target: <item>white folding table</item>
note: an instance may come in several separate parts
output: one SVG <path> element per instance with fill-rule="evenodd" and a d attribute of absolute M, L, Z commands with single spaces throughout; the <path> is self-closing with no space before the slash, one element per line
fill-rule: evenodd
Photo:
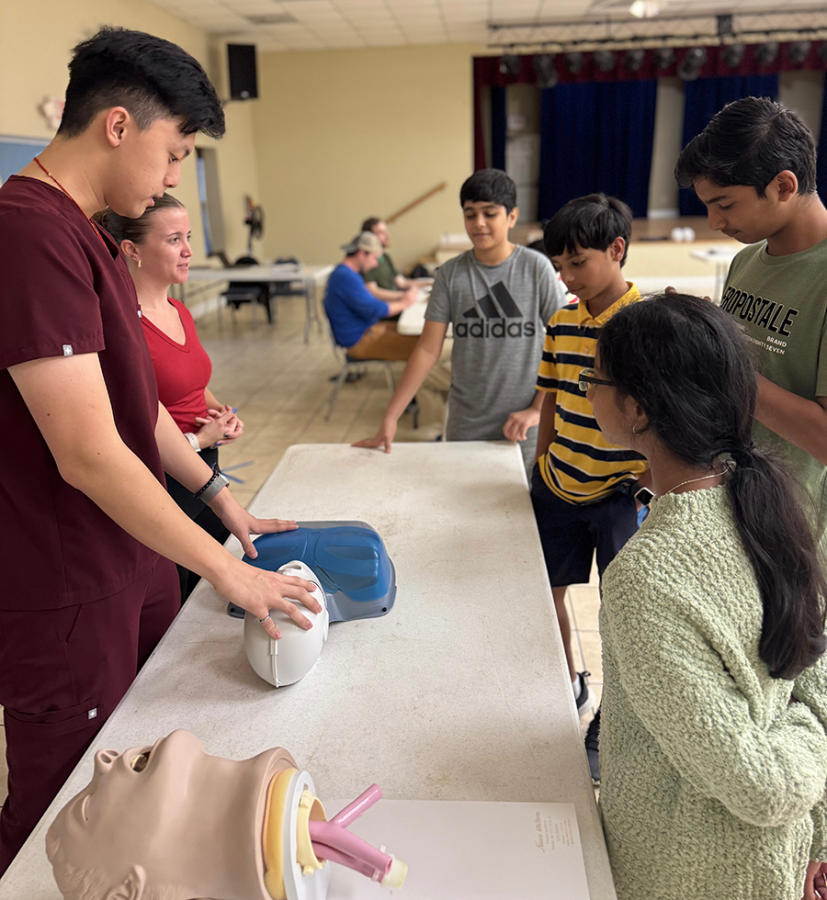
<path fill-rule="evenodd" d="M 318 288 L 334 269 L 331 265 L 314 265 L 310 266 L 285 264 L 220 268 L 192 267 L 189 271 L 188 283 L 201 282 L 211 283 L 234 282 L 289 283 L 302 281 L 306 302 L 306 317 L 304 335 L 304 342 L 308 342 L 311 325 L 314 320 L 321 331 L 321 322 L 318 311 Z M 255 327 L 255 304 L 253 304 L 253 323 Z M 183 297 L 186 291 L 186 283 L 181 288 Z"/>
<path fill-rule="evenodd" d="M 398 590 L 394 608 L 384 617 L 331 625 L 329 639 L 315 668 L 294 686 L 276 690 L 253 673 L 244 653 L 241 621 L 226 616 L 226 603 L 205 581 L 199 585 L 0 883 L 0 900 L 60 900 L 43 847 L 46 830 L 59 809 L 91 779 L 95 751 L 144 745 L 181 727 L 196 733 L 211 754 L 244 759 L 272 746 L 284 746 L 313 777 L 321 799 L 352 798 L 376 781 L 389 799 L 565 802 L 575 806 L 591 900 L 616 900 L 613 883 L 519 448 L 506 442 L 476 443 L 395 444 L 391 454 L 339 445 L 292 446 L 251 505 L 254 514 L 309 521 L 362 520 L 381 534 L 396 568 Z M 366 883 L 366 895 L 381 900 L 382 890 Z M 391 849 L 404 860 L 404 846 Z"/>

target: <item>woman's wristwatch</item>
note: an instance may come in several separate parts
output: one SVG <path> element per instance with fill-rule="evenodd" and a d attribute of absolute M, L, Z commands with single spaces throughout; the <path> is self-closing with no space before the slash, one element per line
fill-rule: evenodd
<path fill-rule="evenodd" d="M 196 434 L 191 432 L 187 433 L 184 433 L 184 435 L 187 439 L 195 451 L 199 452 L 201 451 L 200 443 Z"/>
<path fill-rule="evenodd" d="M 208 505 L 218 494 L 223 488 L 229 486 L 229 480 L 216 468 L 211 477 L 201 489 L 192 496 L 196 499 L 200 499 L 204 503 Z"/>

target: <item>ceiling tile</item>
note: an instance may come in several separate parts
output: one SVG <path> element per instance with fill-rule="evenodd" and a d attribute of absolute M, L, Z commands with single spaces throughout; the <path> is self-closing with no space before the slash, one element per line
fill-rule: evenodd
<path fill-rule="evenodd" d="M 425 46 L 439 44 L 444 44 L 449 42 L 446 35 L 438 35 L 430 37 L 413 37 L 409 39 L 409 44 L 416 46 Z"/>
<path fill-rule="evenodd" d="M 270 0 L 238 0 L 238 2 L 233 4 L 231 8 L 233 12 L 239 15 L 275 15 L 284 14 L 283 10 Z"/>
<path fill-rule="evenodd" d="M 376 47 L 399 46 L 406 45 L 408 42 L 404 35 L 400 34 L 396 37 L 390 36 L 375 37 L 370 35 L 365 35 L 365 41 L 370 46 Z"/>
<path fill-rule="evenodd" d="M 280 0 L 280 5 L 284 10 L 296 15 L 307 14 L 311 14 L 316 11 L 329 11 L 334 9 L 333 5 L 327 0 Z"/>

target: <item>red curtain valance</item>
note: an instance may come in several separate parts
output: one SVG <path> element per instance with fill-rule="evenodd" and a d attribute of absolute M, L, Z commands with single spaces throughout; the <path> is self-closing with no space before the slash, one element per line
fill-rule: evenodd
<path fill-rule="evenodd" d="M 788 57 L 788 49 L 794 41 L 781 43 L 775 60 L 763 66 L 755 56 L 761 43 L 746 45 L 744 56 L 740 64 L 734 68 L 729 66 L 724 59 L 725 46 L 706 46 L 707 60 L 700 68 L 699 77 L 749 76 L 799 70 L 826 71 L 827 59 L 822 58 L 822 51 L 827 55 L 827 41 L 813 41 L 807 56 L 802 63 L 792 63 Z M 616 67 L 606 72 L 600 70 L 594 61 L 592 52 L 584 52 L 584 64 L 576 75 L 567 70 L 564 53 L 558 51 L 554 61 L 560 84 L 579 82 L 607 82 L 677 76 L 679 65 L 691 47 L 675 48 L 675 63 L 661 70 L 655 66 L 655 49 L 646 49 L 643 63 L 637 71 L 632 72 L 622 63 L 627 50 L 616 50 Z M 520 67 L 516 75 L 508 75 L 500 72 L 500 56 L 474 57 L 474 121 L 475 169 L 483 168 L 485 164 L 482 106 L 482 93 L 484 88 L 522 83 L 536 84 L 538 79 L 534 67 L 534 55 L 518 55 Z"/>
<path fill-rule="evenodd" d="M 726 64 L 724 57 L 725 46 L 706 46 L 707 60 L 700 69 L 699 77 L 747 76 L 797 70 L 811 70 L 824 71 L 827 67 L 827 61 L 820 56 L 822 45 L 827 52 L 827 42 L 813 41 L 806 59 L 801 63 L 790 63 L 787 50 L 792 42 L 781 43 L 778 55 L 772 63 L 762 66 L 756 58 L 756 52 L 762 43 L 746 44 L 746 51 L 740 64 L 733 68 Z M 643 64 L 633 73 L 622 63 L 626 50 L 615 51 L 617 59 L 615 67 L 607 72 L 601 71 L 594 62 L 592 52 L 584 53 L 584 64 L 579 73 L 573 75 L 566 67 L 564 53 L 556 53 L 555 64 L 560 83 L 646 79 L 676 76 L 678 66 L 691 47 L 675 48 L 676 59 L 674 64 L 664 69 L 656 69 L 654 59 L 655 50 L 646 48 Z M 475 88 L 498 86 L 519 83 L 537 83 L 537 75 L 534 69 L 534 55 L 519 55 L 520 68 L 518 74 L 513 76 L 500 73 L 500 56 L 474 57 L 474 76 Z"/>

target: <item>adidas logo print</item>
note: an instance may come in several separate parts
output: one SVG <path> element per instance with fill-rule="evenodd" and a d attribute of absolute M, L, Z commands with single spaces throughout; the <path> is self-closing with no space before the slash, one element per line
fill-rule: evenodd
<path fill-rule="evenodd" d="M 455 337 L 464 338 L 511 338 L 534 337 L 536 333 L 536 324 L 532 321 L 524 321 L 522 313 L 503 283 L 499 282 L 491 288 L 490 292 L 475 301 L 474 305 L 462 315 L 464 320 L 456 324 L 454 330 Z"/>

